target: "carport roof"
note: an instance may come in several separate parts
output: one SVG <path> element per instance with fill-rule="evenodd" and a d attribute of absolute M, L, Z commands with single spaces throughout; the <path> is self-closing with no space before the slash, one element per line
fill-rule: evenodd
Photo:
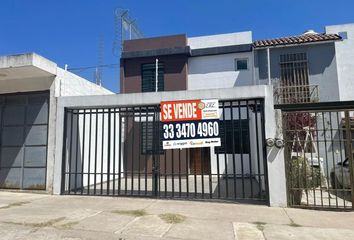
<path fill-rule="evenodd" d="M 4 80 L 15 79 L 33 78 L 52 77 L 57 74 L 57 65 L 53 62 L 45 58 L 34 53 L 28 53 L 24 54 L 10 55 L 4 56 L 0 56 L 0 81 Z"/>

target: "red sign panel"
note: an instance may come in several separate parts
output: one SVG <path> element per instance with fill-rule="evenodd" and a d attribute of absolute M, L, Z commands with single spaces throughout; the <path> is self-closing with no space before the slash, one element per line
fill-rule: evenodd
<path fill-rule="evenodd" d="M 197 120 L 201 120 L 202 118 L 202 109 L 203 109 L 201 100 L 184 100 L 182 101 L 175 101 L 161 102 L 161 122 L 184 121 Z"/>

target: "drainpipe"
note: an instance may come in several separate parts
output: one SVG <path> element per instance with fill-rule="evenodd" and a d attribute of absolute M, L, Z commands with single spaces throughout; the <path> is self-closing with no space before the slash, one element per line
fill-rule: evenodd
<path fill-rule="evenodd" d="M 156 86 L 155 87 L 157 93 L 158 91 L 158 61 L 159 61 L 157 57 L 156 59 L 155 74 L 155 80 Z"/>
<path fill-rule="evenodd" d="M 267 48 L 267 59 L 268 75 L 268 85 L 271 85 L 271 74 L 270 59 L 270 48 Z"/>

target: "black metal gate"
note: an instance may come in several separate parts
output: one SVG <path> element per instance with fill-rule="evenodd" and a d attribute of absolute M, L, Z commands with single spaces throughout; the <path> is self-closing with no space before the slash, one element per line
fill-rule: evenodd
<path fill-rule="evenodd" d="M 353 174 L 354 102 L 332 102 L 330 103 L 321 103 L 282 105 L 277 106 L 282 110 L 285 147 L 285 156 L 287 175 L 288 201 L 290 206 L 311 208 L 352 209 L 354 197 L 353 190 Z"/>
<path fill-rule="evenodd" d="M 133 196 L 188 199 L 215 199 L 232 201 L 247 200 L 268 203 L 268 189 L 266 165 L 266 154 L 264 144 L 264 106 L 263 99 L 252 99 L 250 100 L 240 100 L 220 101 L 221 114 L 219 128 L 222 143 L 222 147 L 163 150 L 161 140 L 160 109 L 158 105 L 148 106 L 107 107 L 101 108 L 65 109 L 65 128 L 63 149 L 62 194 L 125 196 Z"/>

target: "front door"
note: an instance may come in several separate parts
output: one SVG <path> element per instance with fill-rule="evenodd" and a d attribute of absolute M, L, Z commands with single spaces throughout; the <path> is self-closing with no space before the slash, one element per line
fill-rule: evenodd
<path fill-rule="evenodd" d="M 193 148 L 191 149 L 190 150 L 190 173 L 193 174 L 209 174 L 210 172 L 210 148 Z"/>

